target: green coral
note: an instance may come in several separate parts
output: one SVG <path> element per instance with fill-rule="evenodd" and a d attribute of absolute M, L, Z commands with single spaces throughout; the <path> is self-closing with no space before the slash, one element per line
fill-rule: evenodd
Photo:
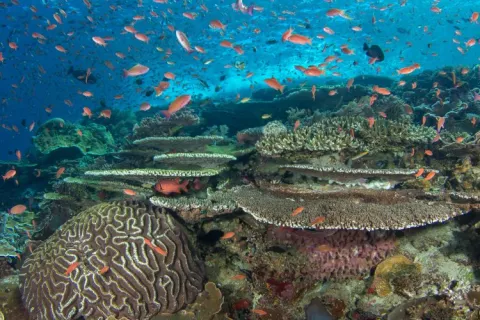
<path fill-rule="evenodd" d="M 37 135 L 33 138 L 33 142 L 37 150 L 43 154 L 48 154 L 63 149 L 64 153 L 83 154 L 104 154 L 114 150 L 114 139 L 104 126 L 93 123 L 83 126 L 70 123 L 58 118 L 54 118 L 44 123 L 38 130 Z"/>
<path fill-rule="evenodd" d="M 301 127 L 294 131 L 264 136 L 256 145 L 258 151 L 265 156 L 289 156 L 305 154 L 308 156 L 321 155 L 343 151 L 356 152 L 367 150 L 371 153 L 403 150 L 407 147 L 426 144 L 436 136 L 436 131 L 432 128 L 413 125 L 407 117 L 397 121 L 382 119 L 377 119 L 371 128 L 367 119 L 362 117 L 336 117 L 334 118 L 325 118 L 309 126 Z"/>

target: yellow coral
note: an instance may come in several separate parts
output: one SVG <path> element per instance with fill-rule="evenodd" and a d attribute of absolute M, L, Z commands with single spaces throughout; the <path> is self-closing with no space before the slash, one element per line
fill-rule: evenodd
<path fill-rule="evenodd" d="M 373 285 L 378 295 L 382 297 L 389 295 L 393 290 L 391 283 L 392 280 L 409 272 L 413 272 L 411 270 L 420 271 L 420 265 L 414 263 L 406 257 L 402 255 L 395 255 L 384 260 L 377 266 L 374 274 L 374 278 Z"/>

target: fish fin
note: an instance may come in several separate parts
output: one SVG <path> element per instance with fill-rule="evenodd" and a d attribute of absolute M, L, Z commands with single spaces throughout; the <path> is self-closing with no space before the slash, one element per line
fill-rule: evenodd
<path fill-rule="evenodd" d="M 287 86 L 284 85 L 280 87 L 280 91 L 282 95 L 283 94 L 284 88 Z"/>
<path fill-rule="evenodd" d="M 170 118 L 172 114 L 167 110 L 162 110 L 161 113 L 168 119 Z"/>
<path fill-rule="evenodd" d="M 187 185 L 188 187 L 189 180 L 187 179 L 180 184 L 180 189 L 184 191 L 184 192 L 188 192 Z"/>

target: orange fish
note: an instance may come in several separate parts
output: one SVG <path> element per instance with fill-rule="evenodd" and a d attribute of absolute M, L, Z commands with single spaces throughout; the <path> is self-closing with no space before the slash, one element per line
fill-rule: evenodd
<path fill-rule="evenodd" d="M 397 74 L 399 74 L 404 75 L 409 74 L 420 68 L 420 64 L 416 63 L 412 65 L 407 67 L 402 68 L 397 70 Z"/>
<path fill-rule="evenodd" d="M 16 170 L 12 170 L 14 169 L 7 171 L 2 177 L 4 181 L 12 178 L 16 175 Z"/>
<path fill-rule="evenodd" d="M 431 173 L 430 171 L 424 179 L 425 181 L 429 181 L 430 180 L 435 176 L 435 172 L 433 171 L 431 171 Z"/>
<path fill-rule="evenodd" d="M 176 76 L 171 72 L 165 72 L 164 75 L 165 78 L 172 80 L 174 80 Z"/>
<path fill-rule="evenodd" d="M 382 95 L 389 95 L 391 94 L 390 90 L 389 90 L 386 88 L 382 88 L 376 85 L 375 84 L 372 88 L 374 92 L 375 92 Z"/>
<path fill-rule="evenodd" d="M 102 275 L 108 272 L 109 271 L 109 267 L 107 266 L 102 267 L 99 271 L 99 274 Z"/>
<path fill-rule="evenodd" d="M 324 216 L 320 216 L 318 217 L 313 220 L 312 219 L 311 226 L 315 226 L 315 225 L 323 223 L 325 221 L 325 217 Z"/>
<path fill-rule="evenodd" d="M 348 93 L 349 91 L 352 86 L 354 82 L 354 78 L 352 78 L 348 80 L 346 86 Z"/>
<path fill-rule="evenodd" d="M 444 128 L 445 120 L 446 120 L 445 117 L 440 117 L 438 118 L 437 119 L 437 132 L 440 132 L 441 129 Z"/>
<path fill-rule="evenodd" d="M 131 196 L 135 196 L 136 194 L 136 192 L 130 189 L 125 189 L 123 190 L 124 194 Z"/>
<path fill-rule="evenodd" d="M 15 153 L 18 160 L 19 161 L 21 161 L 22 157 L 21 151 L 20 150 L 16 150 L 16 151 Z"/>
<path fill-rule="evenodd" d="M 9 213 L 12 214 L 21 214 L 26 211 L 27 207 L 24 205 L 18 204 L 20 205 L 16 205 L 9 210 Z"/>
<path fill-rule="evenodd" d="M 458 143 L 462 143 L 464 139 L 465 138 L 460 136 L 456 138 L 456 142 Z"/>
<path fill-rule="evenodd" d="M 288 29 L 288 30 L 283 33 L 282 38 L 282 42 L 288 41 L 288 40 L 292 34 L 292 32 L 295 30 L 291 28 Z"/>
<path fill-rule="evenodd" d="M 109 119 L 111 118 L 111 114 L 112 114 L 111 110 L 107 109 L 103 110 L 100 113 L 99 118 L 101 117 Z"/>
<path fill-rule="evenodd" d="M 280 84 L 276 78 L 272 77 L 272 78 L 265 79 L 264 82 L 269 86 L 274 89 L 280 91 L 283 95 L 283 91 L 285 87 Z"/>
<path fill-rule="evenodd" d="M 169 106 L 168 110 L 162 112 L 168 120 L 175 112 L 176 112 L 185 107 L 191 100 L 191 96 L 189 95 L 181 95 L 176 98 Z"/>
<path fill-rule="evenodd" d="M 311 90 L 312 94 L 312 98 L 314 102 L 315 100 L 316 87 L 317 86 L 313 85 Z"/>
<path fill-rule="evenodd" d="M 84 107 L 83 110 L 82 116 L 88 116 L 90 118 L 92 117 L 92 113 L 90 109 L 88 107 Z"/>
<path fill-rule="evenodd" d="M 140 64 L 138 64 L 128 70 L 125 70 L 124 68 L 123 75 L 124 77 L 131 76 L 137 76 L 145 74 L 149 71 L 149 68 Z"/>
<path fill-rule="evenodd" d="M 56 179 L 59 179 L 61 176 L 65 171 L 65 167 L 62 167 L 58 169 L 56 173 Z"/>
<path fill-rule="evenodd" d="M 243 280 L 247 277 L 243 274 L 238 274 L 236 275 L 231 277 L 232 280 Z"/>
<path fill-rule="evenodd" d="M 69 265 L 69 266 L 66 270 L 64 274 L 66 276 L 67 276 L 77 268 L 80 264 L 78 261 L 76 262 L 75 262 Z"/>
<path fill-rule="evenodd" d="M 345 19 L 352 20 L 352 18 L 348 16 L 345 12 L 345 10 L 343 10 L 332 8 L 326 12 L 326 15 L 329 17 L 334 17 L 338 16 L 343 18 Z"/>
<path fill-rule="evenodd" d="M 369 128 L 372 128 L 375 122 L 375 118 L 374 117 L 371 117 L 367 118 L 369 126 Z"/>
<path fill-rule="evenodd" d="M 300 120 L 296 120 L 294 124 L 294 129 L 293 127 L 294 132 L 298 129 L 301 123 L 300 124 Z"/>
<path fill-rule="evenodd" d="M 434 153 L 430 150 L 425 150 L 424 154 L 428 156 L 432 156 L 433 154 Z"/>
<path fill-rule="evenodd" d="M 312 43 L 312 39 L 302 35 L 296 34 L 292 34 L 288 39 L 287 41 L 297 44 L 303 45 L 307 44 L 311 45 Z"/>
<path fill-rule="evenodd" d="M 291 216 L 294 217 L 301 213 L 304 209 L 304 208 L 305 207 L 301 206 L 297 208 L 292 212 Z"/>
<path fill-rule="evenodd" d="M 228 27 L 221 22 L 222 21 L 216 20 L 212 20 L 209 24 L 210 28 L 214 29 L 218 29 L 225 30 L 226 27 Z"/>
<path fill-rule="evenodd" d="M 224 240 L 229 239 L 230 239 L 235 236 L 235 232 L 230 232 L 232 231 L 228 232 L 224 233 L 224 234 L 220 239 Z"/>
<path fill-rule="evenodd" d="M 185 180 L 184 182 L 180 183 L 180 178 L 178 178 L 174 180 L 159 180 L 154 187 L 156 191 L 165 195 L 169 195 L 173 193 L 181 193 L 181 191 L 188 192 L 187 187 L 189 181 Z"/>
<path fill-rule="evenodd" d="M 260 309 L 252 309 L 252 312 L 259 315 L 259 316 L 263 316 L 269 314 L 265 311 Z"/>
<path fill-rule="evenodd" d="M 144 238 L 144 243 L 146 244 L 153 250 L 161 255 L 166 256 L 167 254 L 167 252 L 159 247 L 152 244 L 150 239 Z"/>

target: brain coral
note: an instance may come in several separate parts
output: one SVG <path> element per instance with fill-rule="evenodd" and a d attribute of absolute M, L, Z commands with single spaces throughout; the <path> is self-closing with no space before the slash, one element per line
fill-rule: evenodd
<path fill-rule="evenodd" d="M 82 316 L 88 319 L 103 320 L 110 316 L 135 320 L 150 319 L 159 312 L 174 313 L 191 303 L 203 289 L 204 271 L 203 266 L 190 249 L 183 229 L 173 218 L 159 209 L 151 208 L 139 203 L 116 202 L 100 204 L 86 210 L 70 220 L 59 230 L 34 251 L 22 266 L 20 276 L 22 299 L 29 312 L 32 319 L 45 320 L 76 319 Z M 145 238 L 152 242 L 146 244 Z"/>

